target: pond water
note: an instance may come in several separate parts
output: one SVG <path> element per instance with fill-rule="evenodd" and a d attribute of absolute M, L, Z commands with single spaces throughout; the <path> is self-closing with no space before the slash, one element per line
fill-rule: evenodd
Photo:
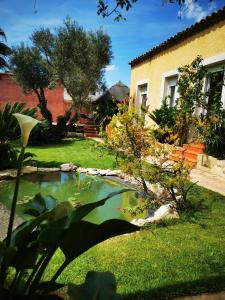
<path fill-rule="evenodd" d="M 23 214 L 23 210 L 25 203 L 29 201 L 35 194 L 40 193 L 43 195 L 50 195 L 60 201 L 77 201 L 84 203 L 94 202 L 103 198 L 110 193 L 127 187 L 126 185 L 118 181 L 106 177 L 90 176 L 83 174 L 59 172 L 55 173 L 38 173 L 21 177 L 21 181 L 18 200 L 17 210 L 17 214 L 25 218 Z M 120 208 L 125 208 L 129 206 L 133 206 L 137 204 L 137 199 L 134 192 L 127 192 L 113 197 L 107 201 L 105 205 L 97 208 L 90 213 L 85 219 L 95 223 L 99 223 L 112 218 L 129 219 L 129 216 L 121 212 Z M 15 181 L 13 180 L 5 180 L 0 183 L 0 201 L 9 208 L 13 197 Z"/>

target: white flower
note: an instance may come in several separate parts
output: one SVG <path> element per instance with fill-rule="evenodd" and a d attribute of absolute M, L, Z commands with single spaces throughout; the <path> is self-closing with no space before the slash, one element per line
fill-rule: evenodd
<path fill-rule="evenodd" d="M 21 139 L 23 147 L 26 147 L 28 142 L 29 136 L 31 131 L 40 121 L 37 120 L 29 116 L 18 113 L 14 113 L 16 114 L 12 114 L 17 118 L 21 131 Z"/>

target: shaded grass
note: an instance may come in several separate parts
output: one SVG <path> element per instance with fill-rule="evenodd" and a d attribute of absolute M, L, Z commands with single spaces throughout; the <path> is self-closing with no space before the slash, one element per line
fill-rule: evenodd
<path fill-rule="evenodd" d="M 190 195 L 190 209 L 187 214 L 182 215 L 180 220 L 174 221 L 166 222 L 159 227 L 155 226 L 151 230 L 144 230 L 138 233 L 117 237 L 109 240 L 91 249 L 74 261 L 59 278 L 59 282 L 71 282 L 80 283 L 84 281 L 85 275 L 89 270 L 103 271 L 110 270 L 115 274 L 118 284 L 118 291 L 123 294 L 124 299 L 144 300 L 145 299 L 171 299 L 176 296 L 202 293 L 221 290 L 225 289 L 225 253 L 224 249 L 225 241 L 225 197 L 219 195 L 199 187 L 195 186 Z M 56 270 L 63 258 L 63 254 L 59 251 L 54 258 L 54 262 L 49 271 L 48 276 Z"/>

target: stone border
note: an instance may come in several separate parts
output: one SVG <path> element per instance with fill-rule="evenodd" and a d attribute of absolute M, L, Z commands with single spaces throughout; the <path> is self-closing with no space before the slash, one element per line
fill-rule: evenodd
<path fill-rule="evenodd" d="M 139 185 L 139 181 L 135 179 L 135 178 L 131 176 L 126 174 L 120 170 L 103 169 L 91 168 L 86 168 L 78 167 L 75 165 L 71 163 L 64 163 L 66 164 L 61 164 L 59 168 L 50 168 L 27 166 L 23 167 L 21 174 L 22 175 L 33 174 L 37 173 L 41 173 L 60 172 L 58 171 L 67 172 L 73 172 L 75 171 L 81 173 L 85 173 L 89 175 L 111 176 L 111 177 L 115 176 L 121 179 L 126 183 L 126 182 L 134 185 L 137 186 Z M 0 171 L 0 180 L 12 179 L 16 178 L 17 173 L 17 169 L 10 169 L 6 170 Z"/>

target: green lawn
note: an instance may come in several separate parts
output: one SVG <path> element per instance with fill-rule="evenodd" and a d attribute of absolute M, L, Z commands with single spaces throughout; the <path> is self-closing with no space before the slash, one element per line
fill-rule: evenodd
<path fill-rule="evenodd" d="M 190 195 L 190 207 L 187 213 L 179 220 L 137 233 L 111 239 L 91 249 L 74 261 L 64 272 L 58 281 L 80 283 L 84 281 L 85 274 L 90 270 L 104 271 L 109 270 L 115 274 L 118 284 L 118 291 L 127 299 L 172 299 L 175 295 L 196 294 L 208 291 L 225 290 L 225 197 L 202 188 L 195 186 Z M 37 159 L 39 165 L 56 166 L 64 162 L 71 162 L 86 167 L 113 168 L 113 157 L 99 151 L 95 142 L 88 140 L 77 140 L 63 145 L 56 145 L 48 147 L 29 147 L 29 151 L 38 155 Z M 56 269 L 64 257 L 59 251 L 53 258 L 54 262 L 46 273 L 47 279 Z"/>
<path fill-rule="evenodd" d="M 110 270 L 115 274 L 118 284 L 118 291 L 123 294 L 124 299 L 138 299 L 142 300 L 157 299 L 172 299 L 176 296 L 221 290 L 225 289 L 225 253 L 224 249 L 225 241 L 225 197 L 219 195 L 199 187 L 195 187 L 190 196 L 194 211 L 190 210 L 188 215 L 182 217 L 180 221 L 152 229 L 129 235 L 111 239 L 91 249 L 74 261 L 64 272 L 58 280 L 62 282 L 71 282 L 80 283 L 84 281 L 85 274 L 90 270 L 103 271 Z M 63 256 L 59 251 L 54 258 L 54 263 L 48 273 L 48 275 L 54 272 L 62 260 Z"/>
<path fill-rule="evenodd" d="M 27 152 L 31 152 L 36 155 L 35 159 L 37 162 L 38 166 L 51 167 L 56 167 L 63 163 L 71 162 L 79 166 L 86 167 L 101 168 L 103 169 L 108 168 L 113 169 L 115 166 L 115 161 L 114 157 L 104 152 L 98 147 L 98 143 L 92 140 L 88 139 L 77 139 L 65 141 L 61 143 L 53 145 L 41 146 L 30 146 L 27 148 Z"/>

